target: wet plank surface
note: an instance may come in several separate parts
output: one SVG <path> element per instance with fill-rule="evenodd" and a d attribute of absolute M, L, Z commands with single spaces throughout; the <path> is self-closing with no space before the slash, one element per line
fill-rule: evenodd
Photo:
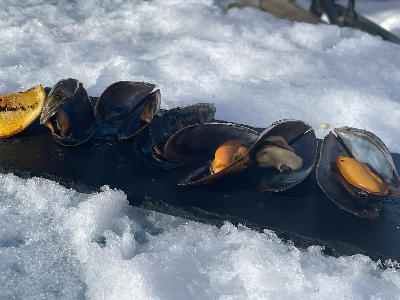
<path fill-rule="evenodd" d="M 54 141 L 46 128 L 36 121 L 27 130 L 13 137 L 0 140 L 0 173 L 13 172 L 22 177 L 41 176 L 55 180 L 66 186 L 85 192 L 96 191 L 104 184 L 124 191 L 132 205 L 214 225 L 221 225 L 225 221 L 230 221 L 235 224 L 241 223 L 257 230 L 270 229 L 276 230 L 279 236 L 294 241 L 297 246 L 304 247 L 314 244 L 326 245 L 326 254 L 335 255 L 362 253 L 370 255 L 373 259 L 386 258 L 400 259 L 400 206 L 397 200 L 390 199 L 385 203 L 378 219 L 371 221 L 360 219 L 342 210 L 326 197 L 317 184 L 314 170 L 304 182 L 289 190 L 278 193 L 262 193 L 257 188 L 258 175 L 256 169 L 249 169 L 231 180 L 216 184 L 197 187 L 176 186 L 176 182 L 197 166 L 187 165 L 171 170 L 162 170 L 149 168 L 136 157 L 133 148 L 133 140 L 119 141 L 113 136 L 105 135 L 101 125 L 97 125 L 94 136 L 85 144 L 75 147 L 63 147 Z M 400 154 L 393 154 L 396 167 L 400 169 Z"/>

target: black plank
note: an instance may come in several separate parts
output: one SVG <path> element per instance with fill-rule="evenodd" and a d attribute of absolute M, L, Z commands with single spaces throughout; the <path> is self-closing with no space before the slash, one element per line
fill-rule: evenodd
<path fill-rule="evenodd" d="M 97 125 L 94 136 L 85 144 L 75 147 L 65 147 L 54 142 L 47 129 L 35 122 L 25 131 L 13 137 L 0 140 L 0 172 L 5 173 L 11 171 L 22 177 L 41 176 L 58 181 L 62 184 L 84 192 L 96 190 L 104 184 L 123 190 L 127 195 L 131 205 L 137 206 L 209 224 L 220 225 L 225 221 L 230 221 L 235 224 L 241 223 L 258 230 L 273 229 L 282 237 L 294 241 L 297 246 L 304 247 L 314 244 L 326 245 L 326 254 L 337 255 L 360 253 L 370 255 L 373 259 L 388 258 L 400 260 L 400 206 L 397 200 L 390 200 L 385 203 L 378 219 L 371 221 L 360 219 L 351 214 L 340 209 L 323 194 L 316 182 L 315 171 L 303 182 L 290 190 L 278 193 L 262 193 L 257 188 L 257 172 L 253 169 L 248 170 L 231 180 L 222 183 L 197 187 L 176 186 L 176 182 L 197 166 L 187 165 L 171 170 L 162 170 L 149 168 L 136 157 L 133 147 L 133 140 L 117 141 L 115 136 L 103 135 L 103 125 Z M 396 167 L 400 168 L 400 154 L 393 154 Z"/>

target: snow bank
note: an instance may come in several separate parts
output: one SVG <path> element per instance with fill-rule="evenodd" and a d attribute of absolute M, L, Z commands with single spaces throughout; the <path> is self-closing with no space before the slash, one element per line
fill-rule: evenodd
<path fill-rule="evenodd" d="M 37 178 L 24 180 L 12 175 L 0 175 L 0 287 L 0 298 L 35 299 L 141 299 L 393 299 L 400 298 L 400 273 L 393 268 L 381 269 L 379 264 L 362 255 L 341 258 L 325 257 L 317 245 L 301 251 L 290 244 L 285 244 L 272 232 L 259 233 L 241 226 L 237 227 L 227 223 L 221 229 L 135 208 L 128 205 L 125 193 L 104 187 L 101 193 L 86 195 L 69 190 L 51 181 Z"/>

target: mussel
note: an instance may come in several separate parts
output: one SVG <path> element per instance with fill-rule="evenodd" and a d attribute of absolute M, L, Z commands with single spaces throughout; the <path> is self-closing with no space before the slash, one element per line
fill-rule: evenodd
<path fill-rule="evenodd" d="M 95 123 L 93 109 L 88 95 L 81 82 L 75 79 L 70 78 L 58 81 L 51 90 L 42 111 L 40 118 L 40 123 L 45 125 L 50 129 L 55 140 L 59 143 L 66 146 L 74 146 L 82 143 L 89 139 L 93 133 Z"/>
<path fill-rule="evenodd" d="M 164 153 L 164 147 L 170 137 L 175 133 L 185 127 L 195 124 L 200 124 L 209 122 L 213 120 L 215 115 L 216 110 L 213 104 L 209 103 L 199 103 L 197 104 L 184 107 L 180 107 L 169 110 L 158 112 L 152 119 L 148 127 L 139 133 L 135 141 L 135 150 L 137 154 L 147 165 L 158 168 L 165 168 L 167 169 L 177 167 L 183 163 L 170 161 Z"/>
<path fill-rule="evenodd" d="M 249 156 L 254 158 L 257 161 L 259 177 L 260 176 L 258 188 L 265 192 L 279 192 L 290 188 L 298 184 L 306 178 L 312 170 L 316 161 L 317 147 L 317 140 L 314 131 L 311 126 L 302 121 L 296 120 L 282 120 L 274 123 L 264 131 L 256 142 L 249 151 Z"/>
<path fill-rule="evenodd" d="M 155 114 L 160 110 L 161 94 L 159 89 L 153 92 L 155 85 L 150 83 L 140 82 L 121 81 L 112 84 L 106 88 L 97 101 L 95 108 L 95 117 L 97 122 L 106 123 L 116 123 L 118 126 L 116 133 L 119 139 L 126 139 L 137 135 L 152 119 Z"/>
<path fill-rule="evenodd" d="M 43 87 L 40 85 L 30 89 L 25 92 L 20 92 L 2 95 L 0 95 L 0 138 L 8 137 L 16 134 L 23 130 L 27 127 L 40 115 L 46 99 L 46 95 Z"/>
<path fill-rule="evenodd" d="M 393 197 L 400 199 L 400 180 L 389 150 L 381 140 L 374 134 L 368 131 L 350 127 L 342 127 L 330 132 L 324 139 L 321 148 L 320 159 L 317 168 L 317 181 L 321 188 L 328 197 L 341 208 L 352 213 L 358 217 L 372 220 L 379 216 L 381 205 L 385 200 L 389 194 Z"/>
<path fill-rule="evenodd" d="M 230 141 L 237 141 L 246 147 L 245 151 L 247 154 L 247 145 L 250 145 L 256 141 L 259 135 L 257 131 L 247 127 L 231 123 L 220 123 L 214 122 L 189 126 L 182 129 L 173 135 L 167 142 L 164 148 L 164 154 L 169 160 L 182 163 L 203 163 L 204 165 L 181 179 L 178 183 L 180 185 L 195 185 L 208 183 L 228 175 L 232 175 L 245 169 L 245 168 L 252 163 L 244 159 L 244 156 L 236 155 L 236 160 L 220 158 L 221 162 L 225 160 L 226 166 L 216 173 L 213 169 L 213 160 L 215 156 L 215 152 L 220 148 L 220 152 L 235 155 L 236 150 L 232 149 L 223 150 L 224 144 Z M 239 146 L 231 143 L 226 147 L 232 146 L 240 151 Z"/>

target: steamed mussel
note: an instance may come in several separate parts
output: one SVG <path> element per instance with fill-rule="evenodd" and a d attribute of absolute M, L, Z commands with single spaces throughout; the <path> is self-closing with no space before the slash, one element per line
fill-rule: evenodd
<path fill-rule="evenodd" d="M 137 135 L 151 120 L 156 113 L 160 110 L 161 94 L 159 89 L 153 92 L 155 85 L 153 84 L 142 82 L 121 81 L 112 84 L 106 88 L 97 101 L 95 108 L 95 118 L 98 123 L 109 123 L 119 125 L 116 131 L 119 139 L 126 139 Z"/>
<path fill-rule="evenodd" d="M 279 192 L 293 187 L 301 182 L 309 175 L 313 168 L 316 161 L 317 147 L 317 140 L 314 131 L 310 125 L 302 121 L 296 120 L 282 120 L 274 123 L 262 133 L 260 139 L 250 150 L 250 155 L 255 157 L 260 167 L 258 171 L 260 176 L 258 188 L 265 192 Z"/>
<path fill-rule="evenodd" d="M 199 124 L 186 127 L 176 133 L 169 139 L 164 148 L 165 155 L 169 160 L 181 163 L 207 163 L 179 181 L 178 184 L 183 185 L 195 185 L 208 183 L 224 176 L 235 174 L 243 170 L 253 163 L 242 156 L 237 156 L 237 160 L 233 161 L 228 161 L 228 165 L 217 173 L 212 174 L 212 158 L 219 147 L 226 142 L 234 140 L 239 140 L 249 146 L 256 141 L 259 135 L 257 131 L 247 127 L 231 123 L 214 123 Z M 226 151 L 232 153 L 234 151 Z"/>
<path fill-rule="evenodd" d="M 368 131 L 350 127 L 342 127 L 330 132 L 324 139 L 321 148 L 320 159 L 317 168 L 317 181 L 321 188 L 328 197 L 341 208 L 346 210 L 361 218 L 370 219 L 374 219 L 378 217 L 382 204 L 386 199 L 389 194 L 393 197 L 400 199 L 400 180 L 392 159 L 390 152 L 382 141 L 375 135 Z"/>
<path fill-rule="evenodd" d="M 40 123 L 47 126 L 51 131 L 55 141 L 66 146 L 74 146 L 82 143 L 89 139 L 93 133 L 95 124 L 93 110 L 89 97 L 81 82 L 75 79 L 70 78 L 58 81 L 51 90 L 48 96 L 40 117 Z"/>
<path fill-rule="evenodd" d="M 198 104 L 161 111 L 155 115 L 148 126 L 140 132 L 135 141 L 135 150 L 137 155 L 148 165 L 152 167 L 169 169 L 179 166 L 183 163 L 180 162 L 174 162 L 167 158 L 164 152 L 165 145 L 172 135 L 183 128 L 195 124 L 200 124 L 209 122 L 213 120 L 215 115 L 216 110 L 213 104 L 209 103 L 198 103 Z"/>

